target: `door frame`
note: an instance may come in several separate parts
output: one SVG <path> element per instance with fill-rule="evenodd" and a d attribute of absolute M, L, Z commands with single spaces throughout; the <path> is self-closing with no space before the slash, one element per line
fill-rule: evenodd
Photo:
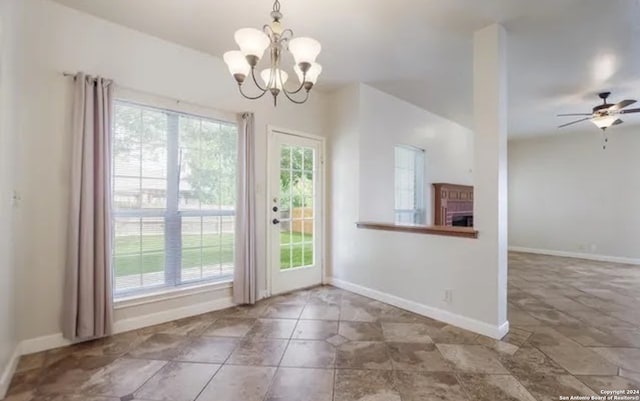
<path fill-rule="evenodd" d="M 273 240 L 271 230 L 271 203 L 272 168 L 274 145 L 274 133 L 280 133 L 318 141 L 320 142 L 320 163 L 319 170 L 322 177 L 317 184 L 321 186 L 322 195 L 320 198 L 321 205 L 320 210 L 319 221 L 322 233 L 319 247 L 321 279 L 321 284 L 326 284 L 326 260 L 327 262 L 326 247 L 327 234 L 326 213 L 327 196 L 326 185 L 326 137 L 272 125 L 267 125 L 267 174 L 265 207 L 266 211 L 265 217 L 266 221 L 266 272 L 267 283 L 266 296 L 267 298 L 272 296 L 272 288 L 273 268 L 272 264 L 273 250 Z"/>

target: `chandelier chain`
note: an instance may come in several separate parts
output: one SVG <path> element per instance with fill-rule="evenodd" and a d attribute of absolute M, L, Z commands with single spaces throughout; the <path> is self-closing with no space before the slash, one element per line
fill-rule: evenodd
<path fill-rule="evenodd" d="M 279 0 L 275 0 L 273 7 L 273 11 L 276 12 L 280 12 L 280 4 Z"/>

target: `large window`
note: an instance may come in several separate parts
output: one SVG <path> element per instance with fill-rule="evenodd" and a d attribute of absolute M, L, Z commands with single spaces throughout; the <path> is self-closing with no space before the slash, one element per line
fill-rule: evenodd
<path fill-rule="evenodd" d="M 424 150 L 410 146 L 402 145 L 395 146 L 395 222 L 398 224 L 425 224 L 425 209 L 424 180 L 425 156 Z"/>
<path fill-rule="evenodd" d="M 237 147 L 237 128 L 235 124 L 120 101 L 116 101 L 114 108 L 113 159 L 113 204 L 114 227 L 113 250 L 114 294 L 118 296 L 209 280 L 219 280 L 231 277 L 234 263 Z"/>

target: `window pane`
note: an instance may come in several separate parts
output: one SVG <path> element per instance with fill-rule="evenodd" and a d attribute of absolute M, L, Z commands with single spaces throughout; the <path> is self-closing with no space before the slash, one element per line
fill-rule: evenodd
<path fill-rule="evenodd" d="M 237 164 L 237 125 L 149 107 L 140 106 L 117 101 L 114 106 L 113 153 L 114 258 L 114 293 L 121 294 L 232 275 L 234 261 Z"/>
<path fill-rule="evenodd" d="M 116 218 L 114 222 L 114 229 L 115 237 L 113 243 L 114 282 L 115 292 L 123 291 L 142 287 L 141 276 L 141 220 L 138 218 Z"/>
<path fill-rule="evenodd" d="M 180 210 L 215 210 L 231 212 L 235 209 L 237 172 L 237 127 L 226 124 L 181 116 L 179 124 L 180 162 Z"/>
<path fill-rule="evenodd" d="M 164 218 L 116 218 L 114 226 L 114 264 L 115 292 L 124 292 L 164 284 L 165 251 L 164 234 Z"/>
<path fill-rule="evenodd" d="M 412 224 L 424 224 L 424 151 L 420 149 L 406 146 L 395 146 L 395 182 L 394 186 L 395 192 L 395 219 L 397 223 Z"/>
<path fill-rule="evenodd" d="M 280 250 L 280 262 L 281 260 L 280 269 L 282 270 L 286 270 L 291 268 L 291 245 L 281 245 Z"/>
<path fill-rule="evenodd" d="M 166 208 L 166 190 L 167 180 L 163 179 L 142 178 L 141 182 L 140 203 L 142 209 L 162 209 Z"/>

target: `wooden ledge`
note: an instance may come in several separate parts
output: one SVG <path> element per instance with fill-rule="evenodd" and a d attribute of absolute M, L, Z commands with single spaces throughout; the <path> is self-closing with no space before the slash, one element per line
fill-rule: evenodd
<path fill-rule="evenodd" d="M 356 224 L 358 228 L 399 232 L 404 232 L 421 234 L 447 236 L 469 238 L 478 238 L 478 231 L 470 227 L 431 226 L 415 225 L 400 225 L 388 223 L 366 222 L 357 222 Z"/>

